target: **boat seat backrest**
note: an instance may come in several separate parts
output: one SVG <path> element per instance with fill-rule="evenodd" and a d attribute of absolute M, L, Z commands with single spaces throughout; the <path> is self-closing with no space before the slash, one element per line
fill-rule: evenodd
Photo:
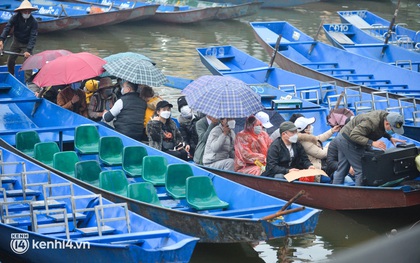
<path fill-rule="evenodd" d="M 92 125 L 82 125 L 75 128 L 75 136 L 74 141 L 75 149 L 82 154 L 97 154 L 99 150 L 99 140 L 100 136 L 96 126 Z"/>
<path fill-rule="evenodd" d="M 210 178 L 206 176 L 193 176 L 186 179 L 186 199 L 189 205 L 197 210 L 203 210 L 220 209 L 227 208 L 230 204 L 221 200 L 220 200 L 216 193 L 215 189 L 212 182 Z"/>
<path fill-rule="evenodd" d="M 127 196 L 127 193 L 128 181 L 125 174 L 123 170 L 109 170 L 107 171 L 102 171 L 99 175 L 99 186 L 103 189 L 120 195 Z"/>
<path fill-rule="evenodd" d="M 184 198 L 186 197 L 186 179 L 194 175 L 191 166 L 188 164 L 170 164 L 167 168 L 167 172 L 166 176 L 165 185 L 167 192 L 173 197 L 177 199 Z"/>
<path fill-rule="evenodd" d="M 140 183 L 135 183 L 129 184 L 128 189 L 128 197 L 132 199 L 151 204 L 159 206 L 163 206 L 162 205 L 159 199 L 156 188 L 154 187 L 152 183 L 148 182 L 138 182 Z"/>
<path fill-rule="evenodd" d="M 79 163 L 79 158 L 76 152 L 74 151 L 66 151 L 62 152 L 54 153 L 53 158 L 53 167 L 58 170 L 69 175 L 74 176 L 75 172 L 75 165 L 78 161 Z"/>
<path fill-rule="evenodd" d="M 116 136 L 105 136 L 100 138 L 99 145 L 99 157 L 100 161 L 106 165 L 121 165 L 122 163 L 122 158 L 124 146 L 121 138 Z"/>
<path fill-rule="evenodd" d="M 75 166 L 75 176 L 76 178 L 91 184 L 95 185 L 99 185 L 99 175 L 102 171 L 101 167 L 98 161 L 94 160 L 89 160 L 85 161 L 81 161 L 76 163 Z"/>
<path fill-rule="evenodd" d="M 147 150 L 145 147 L 141 146 L 126 146 L 123 150 L 123 154 L 122 167 L 128 176 L 134 177 L 138 177 L 142 175 L 143 158 L 148 155 Z"/>
<path fill-rule="evenodd" d="M 167 161 L 165 157 L 163 156 L 145 156 L 143 159 L 143 165 L 142 176 L 145 181 L 150 182 L 154 185 L 162 185 L 162 187 L 165 183 L 165 179 L 167 171 Z"/>
<path fill-rule="evenodd" d="M 43 163 L 52 167 L 53 165 L 53 157 L 55 153 L 60 152 L 60 150 L 56 142 L 40 142 L 35 144 L 34 149 L 34 158 L 39 161 Z"/>
<path fill-rule="evenodd" d="M 41 142 L 38 133 L 35 131 L 22 131 L 16 133 L 15 138 L 16 148 L 26 154 L 32 157 L 33 157 L 34 153 L 34 148 L 35 144 Z"/>

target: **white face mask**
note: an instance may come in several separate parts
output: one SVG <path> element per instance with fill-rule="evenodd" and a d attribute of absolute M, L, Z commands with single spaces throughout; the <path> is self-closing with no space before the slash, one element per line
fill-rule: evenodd
<path fill-rule="evenodd" d="M 28 14 L 22 14 L 22 16 L 24 19 L 28 19 L 29 18 L 31 14 L 30 13 Z"/>
<path fill-rule="evenodd" d="M 161 117 L 165 119 L 166 119 L 170 118 L 171 114 L 171 112 L 169 111 L 161 111 L 160 113 L 160 117 Z"/>
<path fill-rule="evenodd" d="M 289 142 L 292 143 L 296 143 L 298 139 L 298 134 L 297 133 L 295 134 L 294 135 L 289 137 Z"/>
<path fill-rule="evenodd" d="M 192 116 L 192 111 L 190 107 L 188 106 L 183 106 L 181 109 L 181 116 L 185 118 L 191 118 Z"/>
<path fill-rule="evenodd" d="M 229 120 L 227 123 L 230 129 L 235 129 L 236 121 L 234 120 Z"/>
<path fill-rule="evenodd" d="M 254 133 L 258 135 L 259 134 L 260 134 L 262 130 L 262 126 L 254 126 Z"/>
<path fill-rule="evenodd" d="M 125 92 L 125 88 L 122 88 L 121 90 L 121 94 L 124 95 L 128 92 Z"/>

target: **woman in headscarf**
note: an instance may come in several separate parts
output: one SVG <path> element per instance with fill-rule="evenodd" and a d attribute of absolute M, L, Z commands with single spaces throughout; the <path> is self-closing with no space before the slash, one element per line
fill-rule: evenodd
<path fill-rule="evenodd" d="M 255 116 L 251 115 L 246 120 L 244 130 L 238 133 L 236 137 L 234 148 L 235 148 L 234 169 L 237 172 L 256 175 L 259 176 L 265 169 L 267 152 L 270 145 L 272 141 L 267 133 L 263 129 L 262 124 Z"/>

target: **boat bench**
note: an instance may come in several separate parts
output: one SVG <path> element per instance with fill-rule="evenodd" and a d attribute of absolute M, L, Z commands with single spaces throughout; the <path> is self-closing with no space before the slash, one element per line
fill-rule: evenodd
<path fill-rule="evenodd" d="M 334 68 L 338 67 L 339 63 L 335 62 L 311 62 L 309 63 L 302 63 L 302 65 L 307 66 L 317 66 L 318 69 L 321 66 L 333 66 Z"/>
<path fill-rule="evenodd" d="M 375 76 L 372 74 L 338 74 L 340 75 L 335 75 L 335 77 L 340 78 L 346 78 L 348 81 L 350 78 L 354 78 L 365 77 L 371 79 Z"/>
<path fill-rule="evenodd" d="M 363 84 L 368 83 L 383 83 L 388 84 L 392 81 L 388 80 L 372 79 L 368 79 L 366 80 L 352 80 L 353 83 L 359 83 Z"/>
<path fill-rule="evenodd" d="M 4 92 L 4 91 L 8 92 L 12 87 L 12 86 L 6 83 L 0 83 L 0 92 Z"/>
<path fill-rule="evenodd" d="M 408 85 L 404 84 L 371 84 L 373 85 L 369 85 L 369 87 L 383 89 L 390 89 L 391 92 L 394 88 L 400 88 L 409 90 L 408 89 Z"/>
<path fill-rule="evenodd" d="M 327 33 L 338 43 L 342 45 L 354 45 L 355 43 L 345 34 L 341 32 L 340 32 L 331 31 Z"/>
<path fill-rule="evenodd" d="M 215 56 L 205 56 L 206 60 L 216 69 L 222 71 L 230 71 L 231 69 L 227 66 Z"/>
<path fill-rule="evenodd" d="M 241 70 L 235 71 L 224 72 L 224 75 L 233 74 L 237 74 L 253 72 L 262 71 L 271 71 L 275 69 L 272 67 L 260 67 L 258 68 L 253 68 Z"/>
<path fill-rule="evenodd" d="M 81 242 L 108 243 L 126 241 L 130 240 L 137 241 L 145 239 L 168 237 L 170 236 L 171 231 L 167 229 L 161 229 L 163 230 L 159 230 L 140 232 L 120 234 L 105 235 L 80 238 L 76 239 L 76 241 Z"/>
<path fill-rule="evenodd" d="M 327 72 L 331 71 L 331 73 L 338 72 L 343 72 L 347 71 L 353 73 L 355 72 L 355 69 L 347 68 L 325 68 L 320 69 L 317 69 L 317 71 L 322 72 Z"/>

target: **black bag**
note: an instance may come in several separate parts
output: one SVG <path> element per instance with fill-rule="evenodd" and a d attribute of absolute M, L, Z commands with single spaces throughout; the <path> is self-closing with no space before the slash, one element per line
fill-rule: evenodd
<path fill-rule="evenodd" d="M 417 169 L 416 170 L 415 158 L 419 153 L 419 149 L 413 144 L 408 144 L 406 145 L 398 145 L 385 151 L 366 151 L 362 157 L 363 185 L 374 186 L 380 186 L 388 182 L 404 178 L 409 179 L 413 179 L 420 175 Z"/>

